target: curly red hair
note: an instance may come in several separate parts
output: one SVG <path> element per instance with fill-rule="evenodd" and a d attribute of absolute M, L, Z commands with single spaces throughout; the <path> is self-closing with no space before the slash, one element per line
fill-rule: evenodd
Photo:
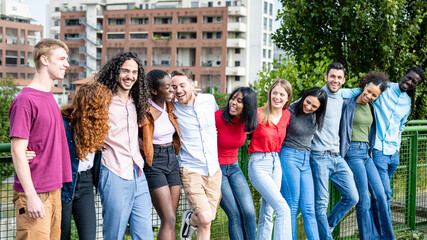
<path fill-rule="evenodd" d="M 64 106 L 61 110 L 62 115 L 66 118 L 70 119 L 70 127 L 73 126 L 75 144 L 77 155 L 79 160 L 84 160 L 89 153 L 92 153 L 100 149 L 104 143 L 104 140 L 110 127 L 108 121 L 109 120 L 108 111 L 112 98 L 112 93 L 110 89 L 100 83 L 95 82 L 86 84 L 78 89 L 71 105 Z"/>

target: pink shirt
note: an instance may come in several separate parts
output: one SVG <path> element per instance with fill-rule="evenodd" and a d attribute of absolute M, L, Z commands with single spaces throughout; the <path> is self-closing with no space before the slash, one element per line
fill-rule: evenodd
<path fill-rule="evenodd" d="M 102 164 L 115 174 L 124 179 L 129 180 L 133 180 L 133 166 L 134 162 L 142 171 L 144 164 L 144 162 L 139 150 L 138 137 L 138 128 L 136 108 L 133 100 L 131 97 L 125 104 L 117 95 L 113 96 L 111 104 L 109 108 L 109 116 L 110 128 L 106 137 L 104 144 L 105 149 L 102 155 Z"/>
<path fill-rule="evenodd" d="M 13 101 L 9 110 L 10 128 L 10 137 L 16 137 L 28 140 L 28 150 L 35 151 L 35 157 L 29 161 L 32 182 L 37 193 L 48 192 L 62 188 L 62 183 L 68 182 L 72 181 L 71 168 L 71 164 L 68 145 L 62 118 L 59 108 L 53 97 L 52 92 L 44 92 L 31 88 L 27 87 L 22 89 L 18 95 Z M 20 182 L 16 174 L 13 189 L 19 192 L 24 192 Z"/>

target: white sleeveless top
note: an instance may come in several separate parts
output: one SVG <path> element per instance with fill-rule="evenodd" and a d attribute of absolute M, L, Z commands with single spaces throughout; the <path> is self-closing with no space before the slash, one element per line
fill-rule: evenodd
<path fill-rule="evenodd" d="M 149 98 L 149 103 L 155 108 L 161 112 L 161 114 L 157 120 L 156 118 L 154 125 L 153 144 L 158 144 L 156 145 L 171 143 L 173 140 L 173 134 L 175 133 L 175 129 L 172 123 L 169 118 L 168 114 L 166 110 L 166 101 L 164 104 L 163 108 L 160 107 L 156 104 L 150 99 Z"/>

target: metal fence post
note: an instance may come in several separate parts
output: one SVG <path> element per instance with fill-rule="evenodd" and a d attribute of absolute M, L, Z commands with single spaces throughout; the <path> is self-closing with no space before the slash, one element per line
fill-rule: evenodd
<path fill-rule="evenodd" d="M 416 198 L 417 200 L 416 193 L 417 175 L 418 143 L 418 131 L 415 131 L 415 134 L 411 136 L 410 141 L 410 158 L 409 173 L 408 200 L 408 211 L 407 222 L 409 226 L 411 229 L 415 229 L 416 206 Z"/>

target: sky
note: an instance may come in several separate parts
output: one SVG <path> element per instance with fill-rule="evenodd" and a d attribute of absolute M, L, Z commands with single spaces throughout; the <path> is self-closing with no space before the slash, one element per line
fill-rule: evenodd
<path fill-rule="evenodd" d="M 44 35 L 47 36 L 48 30 L 47 32 L 46 26 L 46 22 L 48 15 L 46 11 L 46 5 L 49 4 L 49 0 L 13 0 L 15 1 L 24 3 L 29 5 L 31 16 L 36 22 L 34 23 L 38 24 L 42 24 L 44 27 Z"/>

